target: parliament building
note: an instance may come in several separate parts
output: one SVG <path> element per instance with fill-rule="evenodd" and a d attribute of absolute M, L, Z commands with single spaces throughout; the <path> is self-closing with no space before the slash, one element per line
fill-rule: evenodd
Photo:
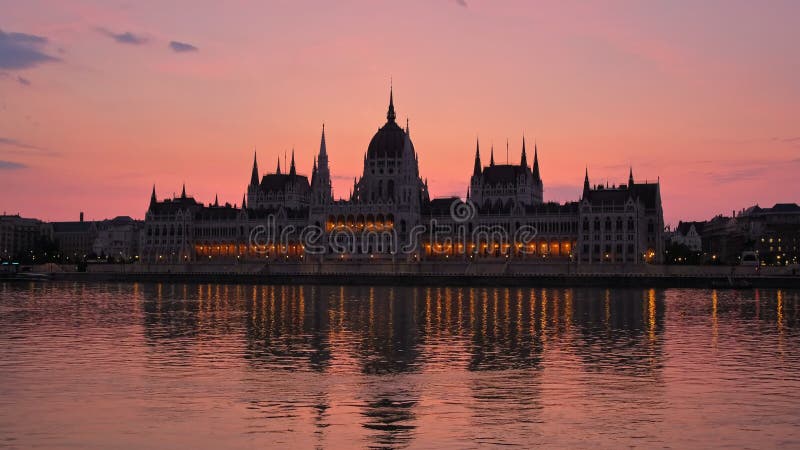
<path fill-rule="evenodd" d="M 240 204 L 201 203 L 186 194 L 185 186 L 179 196 L 158 200 L 154 186 L 141 235 L 141 260 L 146 263 L 233 262 L 259 262 L 266 263 L 380 259 L 404 262 L 485 258 L 507 260 L 523 259 L 532 262 L 571 262 L 577 264 L 623 264 L 660 263 L 663 255 L 663 216 L 659 183 L 636 183 L 631 169 L 627 181 L 616 185 L 591 185 L 587 169 L 580 200 L 564 203 L 546 202 L 536 146 L 529 164 L 526 144 L 523 138 L 519 164 L 496 164 L 492 148 L 487 166 L 482 163 L 479 143 L 475 148 L 473 172 L 466 190 L 466 197 L 430 198 L 427 181 L 421 176 L 418 155 L 410 136 L 408 124 L 404 128 L 397 124 L 392 92 L 385 121 L 370 141 L 363 158 L 363 171 L 346 199 L 334 199 L 324 125 L 319 149 L 309 177 L 298 173 L 293 153 L 290 165 L 282 169 L 278 160 L 274 173 L 261 174 L 255 155 L 250 180 Z"/>

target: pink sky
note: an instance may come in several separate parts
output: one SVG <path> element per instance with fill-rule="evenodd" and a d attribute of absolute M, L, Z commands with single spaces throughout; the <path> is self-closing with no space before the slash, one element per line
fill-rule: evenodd
<path fill-rule="evenodd" d="M 309 173 L 324 121 L 336 196 L 347 196 L 354 176 L 361 174 L 363 153 L 376 129 L 384 123 L 391 76 L 399 121 L 410 119 L 412 139 L 420 155 L 420 169 L 435 196 L 464 195 L 471 172 L 476 135 L 487 152 L 493 141 L 497 160 L 505 161 L 505 140 L 510 140 L 510 159 L 518 161 L 522 134 L 538 144 L 546 201 L 577 200 L 587 164 L 593 182 L 624 183 L 630 164 L 638 181 L 661 179 L 666 222 L 707 218 L 757 203 L 800 202 L 800 63 L 799 2 L 614 2 L 607 4 L 553 2 L 454 0 L 399 2 L 357 1 L 231 1 L 144 2 L 0 0 L 0 143 L 0 212 L 52 220 L 76 220 L 80 210 L 91 220 L 123 215 L 143 218 L 154 182 L 160 197 L 180 192 L 182 182 L 198 200 L 240 203 L 249 179 L 254 147 L 258 150 L 260 169 L 273 171 L 276 159 L 295 148 L 300 173 Z M 176 52 L 169 47 L 171 40 L 193 45 L 196 51 Z"/>

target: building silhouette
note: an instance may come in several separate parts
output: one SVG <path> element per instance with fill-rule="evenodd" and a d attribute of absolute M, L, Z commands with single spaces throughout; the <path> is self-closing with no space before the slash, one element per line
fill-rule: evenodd
<path fill-rule="evenodd" d="M 202 204 L 186 194 L 185 185 L 180 196 L 159 201 L 154 186 L 141 237 L 142 261 L 150 263 L 172 263 L 198 261 L 303 260 L 307 261 L 389 259 L 396 261 L 415 261 L 427 259 L 519 258 L 534 261 L 572 261 L 578 263 L 626 263 L 661 262 L 663 251 L 663 216 L 659 183 L 637 183 L 631 169 L 627 183 L 591 186 L 587 169 L 580 201 L 563 203 L 545 202 L 537 144 L 534 148 L 532 164 L 528 162 L 528 150 L 523 137 L 519 164 L 495 164 L 492 148 L 488 166 L 481 165 L 480 143 L 476 143 L 474 168 L 463 200 L 456 197 L 431 199 L 426 180 L 420 174 L 418 154 L 411 139 L 408 122 L 404 128 L 397 124 L 393 94 L 390 90 L 386 121 L 371 139 L 364 155 L 362 175 L 354 180 L 348 197 L 334 200 L 324 127 L 309 179 L 297 171 L 293 150 L 289 167 L 282 170 L 279 158 L 274 172 L 261 175 L 256 154 L 245 196 L 240 205 Z M 307 237 L 312 230 L 318 234 L 311 244 L 325 250 L 312 252 Z"/>

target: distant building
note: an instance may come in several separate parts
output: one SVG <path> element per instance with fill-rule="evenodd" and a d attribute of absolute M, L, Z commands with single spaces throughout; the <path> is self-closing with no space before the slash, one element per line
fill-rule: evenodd
<path fill-rule="evenodd" d="M 97 226 L 94 221 L 83 221 L 83 213 L 80 213 L 80 221 L 55 222 L 51 222 L 53 237 L 63 258 L 81 259 L 93 253 L 93 245 L 97 235 Z"/>
<path fill-rule="evenodd" d="M 782 265 L 799 262 L 800 254 L 800 206 L 794 203 L 779 203 L 770 208 L 762 208 L 757 205 L 743 210 L 737 217 L 740 227 L 763 263 L 771 265 Z"/>
<path fill-rule="evenodd" d="M 95 255 L 100 256 L 108 256 L 120 259 L 130 259 L 135 258 L 138 254 L 140 235 L 143 222 L 135 220 L 127 216 L 119 216 L 115 218 L 96 222 L 97 231 L 97 235 L 92 245 L 92 250 Z"/>
<path fill-rule="evenodd" d="M 800 257 L 800 206 L 793 203 L 781 203 L 769 208 L 762 208 L 757 205 L 742 210 L 729 216 L 716 216 L 707 222 L 703 230 L 703 248 L 705 252 L 718 258 L 722 263 L 737 264 L 743 251 L 756 251 L 761 262 L 768 265 L 781 265 L 797 263 Z"/>
<path fill-rule="evenodd" d="M 34 250 L 42 237 L 47 237 L 49 233 L 49 228 L 41 221 L 37 219 L 20 217 L 19 215 L 0 215 L 0 258 L 5 260 L 17 258 L 20 254 Z"/>
<path fill-rule="evenodd" d="M 681 221 L 671 235 L 671 241 L 673 244 L 684 245 L 690 250 L 696 252 L 701 252 L 703 249 L 703 241 L 702 237 L 706 222 L 704 221 L 683 222 Z"/>

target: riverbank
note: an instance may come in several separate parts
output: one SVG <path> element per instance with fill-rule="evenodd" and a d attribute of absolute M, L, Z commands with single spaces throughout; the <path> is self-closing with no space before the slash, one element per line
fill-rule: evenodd
<path fill-rule="evenodd" d="M 205 263 L 179 264 L 89 264 L 87 272 L 76 272 L 74 267 L 53 265 L 32 267 L 30 273 L 21 275 L 30 280 L 45 278 L 60 281 L 101 282 L 148 282 L 266 284 L 369 285 L 472 286 L 627 287 L 748 288 L 753 287 L 776 288 L 800 288 L 800 275 L 785 267 L 695 266 L 623 265 L 583 265 L 556 263 L 500 262 L 427 261 L 416 263 L 393 263 L 389 261 L 355 262 L 342 261 L 319 263 L 270 263 L 215 264 Z"/>

